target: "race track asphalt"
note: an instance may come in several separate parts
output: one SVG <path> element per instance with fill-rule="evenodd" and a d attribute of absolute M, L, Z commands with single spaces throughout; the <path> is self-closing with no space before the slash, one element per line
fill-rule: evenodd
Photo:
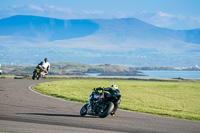
<path fill-rule="evenodd" d="M 82 103 L 70 102 L 71 101 L 60 100 L 53 98 L 44 96 L 34 92 L 29 89 L 29 86 L 48 81 L 44 80 L 37 81 L 22 79 L 0 79 L 0 133 L 3 132 L 7 133 L 11 132 L 18 133 L 66 133 L 89 133 L 87 132 L 104 133 L 129 132 L 138 133 L 200 133 L 200 122 L 178 119 L 166 117 L 157 116 L 145 114 L 126 111 L 118 110 L 115 117 L 109 116 L 105 118 L 100 118 L 93 116 L 89 116 L 81 117 L 79 114 L 80 109 L 83 105 Z M 122 98 L 123 101 L 123 95 Z"/>

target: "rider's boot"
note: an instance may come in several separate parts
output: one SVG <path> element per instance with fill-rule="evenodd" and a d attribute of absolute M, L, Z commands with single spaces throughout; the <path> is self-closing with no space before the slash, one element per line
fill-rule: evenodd
<path fill-rule="evenodd" d="M 109 115 L 114 116 L 115 116 L 115 112 L 114 114 L 113 112 Z"/>

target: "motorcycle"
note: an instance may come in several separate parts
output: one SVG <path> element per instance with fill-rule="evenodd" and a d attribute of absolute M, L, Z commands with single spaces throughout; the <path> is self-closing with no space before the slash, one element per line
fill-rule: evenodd
<path fill-rule="evenodd" d="M 45 70 L 41 65 L 37 65 L 39 66 L 36 66 L 36 68 L 33 72 L 33 74 L 32 79 L 35 80 L 35 77 L 38 81 L 40 77 L 43 77 L 48 74 L 47 71 L 48 70 Z"/>
<path fill-rule="evenodd" d="M 93 102 L 91 106 L 90 107 L 89 102 L 87 103 L 81 108 L 80 113 L 81 116 L 85 116 L 86 114 L 90 115 L 94 115 L 100 117 L 100 118 L 104 118 L 106 117 L 113 112 L 115 104 L 114 106 L 115 101 L 116 102 L 119 102 L 121 98 L 121 95 L 112 95 L 110 94 L 103 91 L 102 95 L 100 96 L 98 100 Z M 104 94 L 106 93 L 106 95 Z"/>

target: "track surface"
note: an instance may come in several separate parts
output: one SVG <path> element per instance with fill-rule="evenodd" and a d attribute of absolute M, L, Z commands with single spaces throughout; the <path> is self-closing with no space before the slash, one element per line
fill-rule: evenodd
<path fill-rule="evenodd" d="M 118 110 L 115 117 L 109 116 L 106 118 L 99 118 L 91 116 L 80 117 L 79 112 L 83 104 L 67 101 L 55 99 L 37 94 L 29 89 L 29 86 L 32 85 L 43 82 L 48 82 L 43 80 L 39 81 L 26 80 L 18 79 L 13 80 L 11 79 L 0 79 L 0 132 L 34 133 L 38 132 L 47 133 L 52 133 L 59 132 L 57 133 L 76 132 L 78 133 L 83 132 L 93 132 L 98 133 L 102 132 L 109 133 L 123 132 L 146 133 L 200 133 L 200 122 L 197 122 L 185 120 L 171 118 L 131 112 Z M 122 98 L 123 101 L 123 95 Z"/>

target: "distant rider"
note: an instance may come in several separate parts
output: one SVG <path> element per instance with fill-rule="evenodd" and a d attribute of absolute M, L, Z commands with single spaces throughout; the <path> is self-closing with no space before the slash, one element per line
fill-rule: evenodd
<path fill-rule="evenodd" d="M 120 95 L 120 92 L 117 85 L 116 84 L 112 84 L 114 85 L 111 85 L 111 87 L 105 88 L 101 87 L 97 88 L 94 88 L 94 92 L 92 92 L 92 93 L 89 97 L 89 105 L 90 109 L 87 111 L 91 112 L 93 110 L 91 105 L 96 101 L 98 101 L 101 96 L 103 95 L 104 98 L 104 96 L 109 97 L 111 95 L 118 95 L 116 94 Z M 121 99 L 121 98 L 116 102 L 114 104 L 114 109 L 112 113 L 110 114 L 113 116 L 114 116 L 117 109 L 120 103 Z M 108 93 L 104 92 L 106 91 L 110 92 Z"/>
<path fill-rule="evenodd" d="M 48 73 L 49 70 L 50 72 L 50 63 L 49 63 L 47 58 L 45 58 L 44 61 L 40 62 L 37 67 L 38 67 L 47 73 Z"/>

